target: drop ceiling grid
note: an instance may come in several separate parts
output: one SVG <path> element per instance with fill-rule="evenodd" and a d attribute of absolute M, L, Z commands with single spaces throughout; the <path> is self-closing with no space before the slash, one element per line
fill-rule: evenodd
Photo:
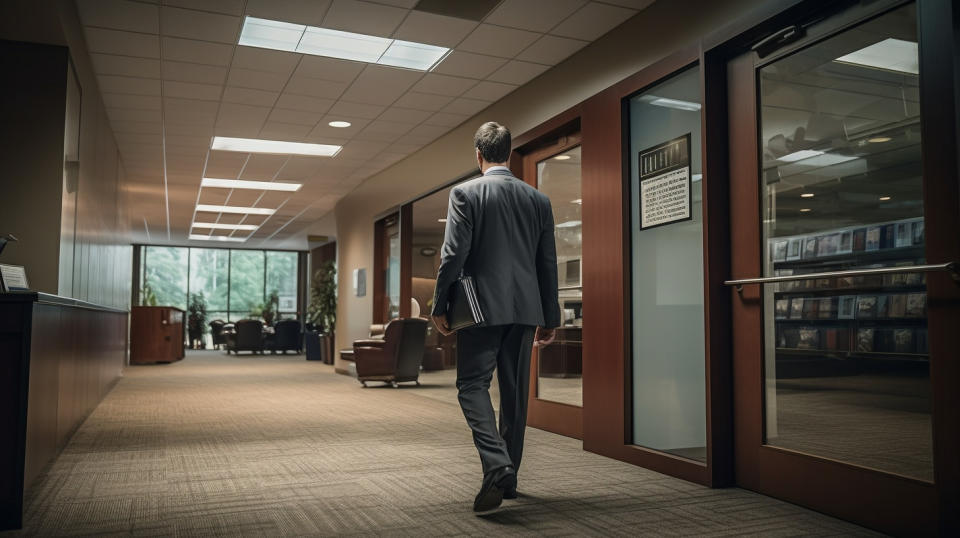
<path fill-rule="evenodd" d="M 488 59 L 495 68 L 483 76 L 451 76 L 436 72 L 412 72 L 364 63 L 335 88 L 335 99 L 297 93 L 291 81 L 334 82 L 312 76 L 305 63 L 357 63 L 299 54 L 295 60 L 278 67 L 261 61 L 276 52 L 236 46 L 245 14 L 264 17 L 277 13 L 277 4 L 253 1 L 199 7 L 193 2 L 166 2 L 164 6 L 121 0 L 100 5 L 127 7 L 140 13 L 139 20 L 125 20 L 120 13 L 96 13 L 98 0 L 78 0 L 100 84 L 111 91 L 104 91 L 110 116 L 119 137 L 128 133 L 140 137 L 141 144 L 124 143 L 121 150 L 133 170 L 149 170 L 150 150 L 161 149 L 167 215 L 173 187 L 167 173 L 185 174 L 193 170 L 189 156 L 204 154 L 201 177 L 205 175 L 211 151 L 204 135 L 227 134 L 224 106 L 242 99 L 264 110 L 263 121 L 254 120 L 255 130 L 242 135 L 318 141 L 335 134 L 346 155 L 354 155 L 359 163 L 320 164 L 312 177 L 296 179 L 305 183 L 335 174 L 350 190 L 362 180 L 413 153 L 592 41 L 552 33 L 565 25 L 577 28 L 577 15 L 590 10 L 614 13 L 617 17 L 585 31 L 605 33 L 648 5 L 651 0 L 503 0 L 480 21 L 446 18 L 460 23 L 454 37 L 448 32 L 446 47 Z M 320 2 L 323 13 L 311 24 L 363 32 L 357 24 L 377 26 L 392 38 L 417 39 L 404 33 L 410 20 L 442 16 L 360 0 Z M 369 106 L 357 101 L 375 101 L 368 120 L 343 116 L 359 126 L 341 134 L 326 128 L 326 123 L 340 117 L 333 111 Z M 533 4 L 556 7 L 557 15 L 532 19 L 521 16 Z M 404 79 L 388 97 L 382 98 L 376 83 Z M 352 18 L 341 16 L 353 8 L 370 16 Z M 360 82 L 366 77 L 375 80 L 364 89 Z M 252 109 L 227 106 L 231 113 Z M 197 177 L 196 205 L 202 197 Z M 161 115 L 159 126 L 153 119 L 158 107 Z M 483 39 L 484 34 L 500 36 L 498 40 Z M 383 68 L 404 76 L 392 78 Z M 168 216 L 165 224 L 180 229 Z M 272 177 L 275 181 L 283 171 L 282 165 Z M 159 148 L 150 148 L 151 142 L 159 142 Z M 181 134 L 172 137 L 167 128 Z M 213 106 L 204 109 L 203 99 Z"/>

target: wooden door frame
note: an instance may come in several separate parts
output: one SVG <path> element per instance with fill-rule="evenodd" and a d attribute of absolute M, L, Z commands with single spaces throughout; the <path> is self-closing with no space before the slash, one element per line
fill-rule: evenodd
<path fill-rule="evenodd" d="M 387 312 L 389 298 L 386 293 L 386 278 L 387 260 L 389 256 L 389 243 L 386 239 L 386 231 L 390 220 L 389 226 L 401 226 L 399 210 L 395 210 L 374 222 L 374 251 L 373 274 L 367 278 L 372 280 L 373 304 L 372 320 L 374 324 L 382 324 L 387 323 Z M 401 268 L 402 266 L 402 252 L 403 245 L 401 241 Z M 401 298 L 401 313 L 402 311 L 402 296 Z M 401 273 L 401 283 L 403 277 Z"/>
<path fill-rule="evenodd" d="M 562 435 L 579 439 L 583 439 L 583 407 L 538 398 L 539 380 L 539 350 L 534 348 L 531 358 L 527 425 Z M 567 122 L 525 143 L 523 147 L 514 153 L 518 158 L 511 158 L 511 167 L 516 176 L 535 188 L 539 188 L 538 184 L 537 163 L 558 154 L 569 150 L 580 145 L 579 121 L 575 119 Z M 583 271 L 588 271 L 590 263 L 584 258 Z"/>
<path fill-rule="evenodd" d="M 958 397 L 955 391 L 960 375 L 956 342 L 948 336 L 951 327 L 960 326 L 960 289 L 947 274 L 931 274 L 928 278 L 930 348 L 931 358 L 931 381 L 933 397 L 935 484 L 763 444 L 763 331 L 762 303 L 760 286 L 745 286 L 741 294 L 729 289 L 735 329 L 733 334 L 736 475 L 738 485 L 896 534 L 934 534 L 938 529 L 949 535 L 957 530 L 958 466 Z M 957 174 L 956 147 L 957 125 L 954 70 L 941 59 L 956 54 L 954 38 L 948 2 L 917 1 L 921 58 L 921 127 L 925 143 L 922 149 L 926 229 L 928 263 L 957 260 L 960 254 Z M 731 278 L 746 278 L 762 274 L 762 251 L 760 203 L 758 86 L 756 54 L 742 47 L 735 53 L 726 50 L 728 79 L 727 109 L 729 152 L 731 235 Z M 879 2 L 855 14 L 846 13 L 824 31 L 777 53 L 777 58 L 817 42 L 910 2 Z M 934 145 L 933 140 L 955 141 Z"/>

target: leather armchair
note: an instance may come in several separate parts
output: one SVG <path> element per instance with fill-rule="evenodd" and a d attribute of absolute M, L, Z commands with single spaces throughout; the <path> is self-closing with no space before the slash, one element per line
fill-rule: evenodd
<path fill-rule="evenodd" d="M 418 378 L 423 358 L 427 321 L 420 318 L 394 319 L 385 328 L 383 340 L 371 339 L 354 341 L 354 358 L 358 379 L 365 387 L 367 381 L 383 381 L 396 387 L 399 382 L 415 381 L 419 386 Z"/>
<path fill-rule="evenodd" d="M 227 345 L 227 352 L 233 351 L 236 355 L 239 351 L 250 351 L 254 353 L 263 353 L 264 345 L 264 340 L 263 325 L 261 321 L 250 319 L 239 320 L 235 323 L 234 332 L 228 336 Z"/>
<path fill-rule="evenodd" d="M 225 324 L 224 320 L 217 319 L 210 322 L 209 325 L 211 330 L 212 342 L 214 349 L 219 345 L 226 345 L 226 339 L 223 333 L 223 329 Z"/>
<path fill-rule="evenodd" d="M 300 353 L 302 348 L 300 326 L 300 322 L 294 319 L 285 319 L 277 322 L 274 326 L 275 332 L 272 343 L 271 352 L 279 351 L 285 354 L 287 350 L 295 351 L 296 353 Z"/>

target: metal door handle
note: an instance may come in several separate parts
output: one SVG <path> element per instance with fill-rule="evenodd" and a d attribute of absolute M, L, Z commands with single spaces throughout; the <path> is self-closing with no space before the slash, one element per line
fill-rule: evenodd
<path fill-rule="evenodd" d="M 859 276 L 905 273 L 932 272 L 947 271 L 956 282 L 960 283 L 960 270 L 956 262 L 946 262 L 948 263 L 908 266 L 876 268 L 825 272 L 794 275 L 767 277 L 761 277 L 726 280 L 724 284 L 730 286 L 736 286 L 738 293 L 742 291 L 743 285 L 750 284 L 762 284 L 802 280 L 807 280 L 836 277 Z"/>

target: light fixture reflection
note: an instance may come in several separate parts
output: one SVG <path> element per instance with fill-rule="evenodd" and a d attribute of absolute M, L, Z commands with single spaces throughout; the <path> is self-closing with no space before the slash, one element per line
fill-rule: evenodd
<path fill-rule="evenodd" d="M 887 201 L 891 200 L 891 196 L 883 196 L 878 199 L 881 201 Z"/>
<path fill-rule="evenodd" d="M 556 160 L 562 160 L 560 161 L 567 160 L 568 160 L 572 157 L 568 155 L 558 155 L 553 158 Z"/>
<path fill-rule="evenodd" d="M 803 193 L 799 196 L 801 196 L 801 198 L 812 198 L 815 196 L 814 193 Z"/>

